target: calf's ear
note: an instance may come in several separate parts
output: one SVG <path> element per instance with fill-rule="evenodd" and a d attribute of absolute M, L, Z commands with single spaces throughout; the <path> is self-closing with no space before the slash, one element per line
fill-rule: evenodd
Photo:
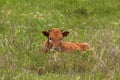
<path fill-rule="evenodd" d="M 65 31 L 62 33 L 63 37 L 64 37 L 68 36 L 69 32 L 70 31 Z"/>
<path fill-rule="evenodd" d="M 49 32 L 45 31 L 42 31 L 42 34 L 47 37 L 49 37 Z"/>

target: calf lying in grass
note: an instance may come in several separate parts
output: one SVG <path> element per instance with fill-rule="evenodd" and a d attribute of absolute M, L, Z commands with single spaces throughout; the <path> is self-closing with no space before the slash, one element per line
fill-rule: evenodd
<path fill-rule="evenodd" d="M 52 29 L 48 31 L 42 31 L 42 34 L 48 38 L 48 39 L 49 40 L 45 41 L 44 46 L 44 52 L 49 52 L 51 48 L 52 49 L 62 52 L 73 52 L 77 50 L 84 51 L 86 51 L 90 49 L 90 45 L 87 43 L 79 43 L 75 42 L 77 43 L 65 42 L 62 41 L 63 37 L 64 37 L 68 36 L 69 32 L 70 31 L 65 31 L 63 32 L 62 30 L 55 28 L 56 29 Z"/>

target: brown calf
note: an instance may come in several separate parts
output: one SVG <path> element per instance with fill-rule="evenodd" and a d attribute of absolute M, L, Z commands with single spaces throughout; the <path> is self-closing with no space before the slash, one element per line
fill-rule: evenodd
<path fill-rule="evenodd" d="M 55 29 L 52 29 L 48 31 L 42 31 L 42 34 L 48 38 L 48 39 L 49 40 L 45 41 L 44 46 L 44 52 L 49 52 L 51 48 L 52 49 L 62 52 L 73 52 L 77 50 L 84 51 L 86 51 L 90 49 L 90 45 L 87 43 L 78 43 L 64 42 L 62 41 L 63 37 L 64 37 L 68 36 L 69 32 L 68 31 L 64 31 L 64 32 L 61 30 L 57 28 L 53 28 Z"/>

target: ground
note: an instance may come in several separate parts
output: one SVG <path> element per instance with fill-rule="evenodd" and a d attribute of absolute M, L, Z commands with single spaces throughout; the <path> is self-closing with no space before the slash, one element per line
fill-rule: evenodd
<path fill-rule="evenodd" d="M 0 0 L 0 80 L 57 80 L 113 80 L 120 80 L 120 52 L 120 34 L 119 36 L 120 30 L 120 1 L 118 0 L 75 0 L 33 0 Z M 52 51 L 48 54 L 43 53 L 41 50 L 44 42 L 47 38 L 42 35 L 41 31 L 50 29 L 52 28 L 59 28 L 63 30 L 67 30 L 70 31 L 70 35 L 64 38 L 63 41 L 76 42 L 88 42 L 91 46 L 91 50 L 86 52 L 82 52 L 78 51 L 73 53 L 63 53 Z M 93 49 L 96 53 L 96 55 L 92 56 Z M 37 72 L 41 69 L 41 73 Z M 54 57 L 54 55 L 57 59 L 57 62 Z"/>

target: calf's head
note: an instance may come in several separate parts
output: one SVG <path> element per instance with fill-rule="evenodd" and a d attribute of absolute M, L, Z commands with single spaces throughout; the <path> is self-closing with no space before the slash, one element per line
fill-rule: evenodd
<path fill-rule="evenodd" d="M 47 31 L 42 31 L 42 34 L 48 38 L 48 47 L 50 42 L 51 45 L 52 43 L 52 48 L 55 50 L 61 51 L 61 42 L 63 38 L 64 37 L 68 35 L 70 33 L 68 31 L 64 31 L 64 33 L 62 30 L 55 28 L 56 29 L 52 29 Z"/>

